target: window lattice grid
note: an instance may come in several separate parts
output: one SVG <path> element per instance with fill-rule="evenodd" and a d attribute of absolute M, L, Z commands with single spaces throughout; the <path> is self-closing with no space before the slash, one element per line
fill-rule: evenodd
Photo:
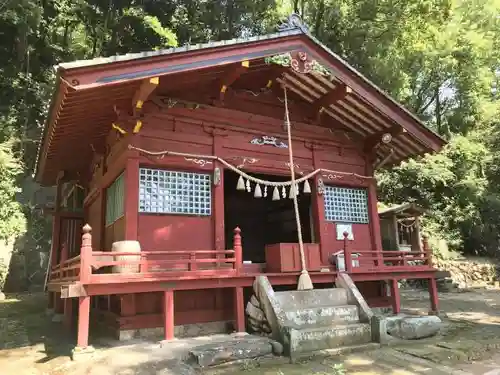
<path fill-rule="evenodd" d="M 153 213 L 185 214 L 190 215 L 207 216 L 211 215 L 211 176 L 207 174 L 171 171 L 145 168 L 140 168 L 139 175 L 139 212 Z"/>
<path fill-rule="evenodd" d="M 122 173 L 106 190 L 106 225 L 110 225 L 119 218 L 124 215 L 124 176 Z"/>
<path fill-rule="evenodd" d="M 368 223 L 369 221 L 368 203 L 367 190 L 360 188 L 349 188 L 333 186 L 325 186 L 324 200 L 325 214 L 326 221 L 353 223 Z"/>

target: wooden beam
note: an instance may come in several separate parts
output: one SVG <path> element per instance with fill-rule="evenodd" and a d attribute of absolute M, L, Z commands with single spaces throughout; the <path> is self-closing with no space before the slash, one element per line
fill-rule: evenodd
<path fill-rule="evenodd" d="M 66 298 L 82 297 L 87 296 L 87 293 L 84 286 L 82 284 L 78 283 L 74 283 L 72 284 L 68 284 L 59 286 L 60 294 L 61 292 L 61 298 L 65 299 Z"/>
<path fill-rule="evenodd" d="M 219 99 L 222 103 L 224 101 L 224 97 L 227 90 L 249 67 L 250 64 L 248 60 L 244 60 L 239 63 L 233 64 L 231 66 L 225 73 L 221 78 L 218 83 L 219 95 Z"/>
<path fill-rule="evenodd" d="M 393 138 L 407 131 L 400 125 L 396 125 L 390 128 L 382 130 L 373 134 L 366 138 L 363 149 L 366 153 L 369 153 L 376 149 L 376 148 L 382 141 L 383 135 L 389 134 Z"/>
<path fill-rule="evenodd" d="M 316 113 L 320 112 L 324 108 L 326 108 L 338 101 L 343 99 L 352 92 L 352 89 L 348 86 L 340 82 L 335 88 L 318 99 L 313 105 L 313 111 Z"/>
<path fill-rule="evenodd" d="M 142 109 L 143 104 L 147 101 L 150 96 L 159 85 L 159 77 L 154 77 L 143 80 L 140 86 L 135 93 L 132 101 L 133 115 L 136 116 Z"/>

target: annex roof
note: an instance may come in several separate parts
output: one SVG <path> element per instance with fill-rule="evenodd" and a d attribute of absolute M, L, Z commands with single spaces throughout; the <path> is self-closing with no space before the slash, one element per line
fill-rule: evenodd
<path fill-rule="evenodd" d="M 219 78 L 227 67 L 244 60 L 250 60 L 250 68 L 245 75 L 252 77 L 257 74 L 276 79 L 276 69 L 263 61 L 268 57 L 300 51 L 312 57 L 331 72 L 329 78 L 315 72 L 305 75 L 289 69 L 280 72 L 295 95 L 314 107 L 320 102 L 324 105 L 323 111 L 348 130 L 365 139 L 388 132 L 394 135 L 392 145 L 394 151 L 391 162 L 396 163 L 409 157 L 439 150 L 446 142 L 429 129 L 416 117 L 310 34 L 297 16 L 292 15 L 277 33 L 180 47 L 154 51 L 63 63 L 56 66 L 57 76 L 56 88 L 51 104 L 39 151 L 35 172 L 37 181 L 45 185 L 53 185 L 60 170 L 84 168 L 90 164 L 94 146 L 102 142 L 116 117 L 115 107 L 130 107 L 132 101 L 144 80 L 159 76 L 160 88 L 168 90 L 174 79 L 179 79 L 179 85 L 186 84 L 186 75 L 196 70 L 198 74 L 191 84 L 201 84 Z M 349 87 L 349 95 L 329 103 L 323 101 L 333 90 Z"/>
<path fill-rule="evenodd" d="M 405 214 L 409 216 L 419 216 L 425 213 L 426 211 L 425 209 L 413 203 L 405 203 L 397 205 L 393 205 L 389 207 L 378 209 L 378 213 L 380 217 L 387 217 L 395 215 L 400 215 Z"/>

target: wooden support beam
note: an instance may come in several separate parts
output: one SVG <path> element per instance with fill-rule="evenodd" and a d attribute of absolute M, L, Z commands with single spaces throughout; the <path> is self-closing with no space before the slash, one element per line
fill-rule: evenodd
<path fill-rule="evenodd" d="M 224 102 L 224 97 L 227 90 L 249 67 L 250 64 L 248 60 L 244 60 L 239 63 L 233 64 L 231 66 L 225 73 L 218 83 L 219 94 L 219 98 L 220 102 Z"/>
<path fill-rule="evenodd" d="M 439 312 L 439 305 L 438 292 L 436 278 L 432 277 L 433 278 L 428 279 L 428 288 L 431 305 L 430 314 L 437 315 Z"/>
<path fill-rule="evenodd" d="M 174 339 L 174 294 L 173 290 L 165 290 L 164 293 L 164 301 L 163 299 L 164 305 L 163 309 L 164 317 L 164 336 L 165 340 L 169 341 Z"/>
<path fill-rule="evenodd" d="M 352 92 L 352 89 L 348 86 L 340 82 L 333 90 L 325 94 L 312 104 L 314 113 L 318 113 L 322 111 L 323 108 L 328 108 L 332 104 L 338 101 L 343 99 Z"/>
<path fill-rule="evenodd" d="M 379 144 L 385 142 L 383 137 L 387 137 L 388 143 L 390 143 L 393 138 L 401 134 L 406 132 L 406 129 L 398 125 L 396 125 L 390 128 L 382 130 L 373 134 L 365 139 L 363 150 L 366 153 L 370 153 L 374 151 Z M 388 135 L 391 137 L 386 136 Z"/>
<path fill-rule="evenodd" d="M 80 348 L 86 348 L 88 345 L 89 330 L 90 308 L 90 297 L 88 296 L 86 297 L 80 297 L 79 300 L 78 324 L 77 345 Z"/>
<path fill-rule="evenodd" d="M 134 111 L 142 109 L 143 104 L 147 101 L 149 97 L 159 85 L 159 77 L 154 77 L 143 80 L 139 88 L 134 95 L 132 102 L 132 106 Z"/>
<path fill-rule="evenodd" d="M 234 292 L 235 292 L 234 297 L 235 324 L 235 328 L 236 332 L 240 333 L 242 332 L 246 332 L 245 323 L 245 313 L 244 298 L 243 287 L 235 287 Z"/>
<path fill-rule="evenodd" d="M 84 286 L 83 285 L 79 283 L 75 283 L 75 284 L 64 285 L 60 287 L 61 298 L 65 299 L 67 298 L 82 297 L 87 296 L 87 293 Z"/>
<path fill-rule="evenodd" d="M 392 303 L 393 314 L 399 314 L 400 312 L 401 307 L 400 298 L 400 293 L 397 279 L 393 279 L 391 280 L 390 281 L 390 287 Z"/>

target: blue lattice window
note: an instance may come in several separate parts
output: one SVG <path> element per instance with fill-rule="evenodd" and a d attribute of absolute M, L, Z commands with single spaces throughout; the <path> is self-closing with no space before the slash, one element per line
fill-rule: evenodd
<path fill-rule="evenodd" d="M 179 214 L 202 216 L 209 216 L 211 213 L 211 175 L 199 173 L 183 172 L 144 168 L 140 168 L 139 173 L 139 212 L 148 213 L 156 213 Z"/>
<path fill-rule="evenodd" d="M 122 173 L 106 190 L 106 226 L 111 224 L 124 215 L 124 176 Z"/>
<path fill-rule="evenodd" d="M 325 186 L 324 199 L 325 215 L 326 221 L 350 223 L 369 223 L 368 199 L 367 190 L 362 188 L 351 188 L 332 186 Z"/>

